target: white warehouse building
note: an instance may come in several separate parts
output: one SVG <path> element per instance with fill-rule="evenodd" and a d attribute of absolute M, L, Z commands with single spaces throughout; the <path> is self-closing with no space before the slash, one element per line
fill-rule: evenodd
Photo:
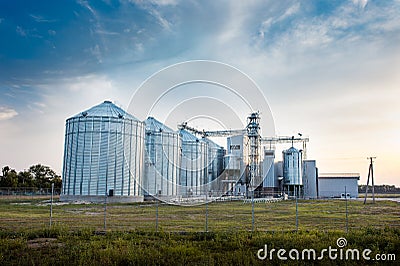
<path fill-rule="evenodd" d="M 328 173 L 324 174 L 318 174 L 318 193 L 320 198 L 345 198 L 343 197 L 352 198 L 358 198 L 358 180 L 360 179 L 360 175 L 356 173 L 347 173 L 343 174 L 333 173 Z"/>

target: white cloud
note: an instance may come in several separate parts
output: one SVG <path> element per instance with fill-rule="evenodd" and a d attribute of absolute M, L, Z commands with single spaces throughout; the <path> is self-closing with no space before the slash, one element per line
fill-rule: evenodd
<path fill-rule="evenodd" d="M 178 0 L 150 0 L 148 2 L 154 5 L 161 6 L 174 6 L 178 5 L 180 1 Z M 147 1 L 137 0 L 129 0 L 129 2 L 134 4 L 137 5 L 143 5 L 144 1 L 145 2 Z"/>
<path fill-rule="evenodd" d="M 179 0 L 152 0 L 151 2 L 157 5 L 162 6 L 176 6 L 179 2 Z"/>
<path fill-rule="evenodd" d="M 160 26 L 164 29 L 168 31 L 171 31 L 171 23 L 161 14 L 159 9 L 163 7 L 172 6 L 172 7 L 178 4 L 178 1 L 172 0 L 154 0 L 149 2 L 137 0 L 130 0 L 129 2 L 134 4 L 141 8 L 147 12 L 156 19 L 156 20 Z"/>
<path fill-rule="evenodd" d="M 37 29 L 36 28 L 30 29 L 25 29 L 20 26 L 17 26 L 16 29 L 17 34 L 23 37 L 41 38 L 43 38 L 43 36 L 39 34 Z"/>
<path fill-rule="evenodd" d="M 359 46 L 363 49 L 378 49 L 383 48 L 381 44 L 390 46 L 394 43 L 398 43 L 400 27 L 400 22 L 398 19 L 398 7 L 392 6 L 371 5 L 366 9 L 368 1 L 364 0 L 356 0 L 342 4 L 332 13 L 323 15 L 317 14 L 307 14 L 307 9 L 296 4 L 289 8 L 281 15 L 270 15 L 263 19 L 258 29 L 255 39 L 255 45 L 261 53 L 280 58 L 285 58 L 292 61 L 293 56 L 317 56 L 322 52 L 324 55 L 325 59 L 340 54 L 344 54 L 355 47 Z M 290 24 L 284 19 L 291 17 Z M 395 33 L 389 34 L 390 31 Z"/>
<path fill-rule="evenodd" d="M 22 28 L 23 27 L 18 26 L 16 28 L 17 35 L 18 34 L 23 37 L 26 37 L 27 35 L 26 31 Z"/>
<path fill-rule="evenodd" d="M 18 114 L 14 109 L 7 107 L 1 107 L 0 105 L 0 121 L 7 120 L 12 118 L 18 115 Z"/>
<path fill-rule="evenodd" d="M 108 35 L 119 35 L 119 34 L 118 32 L 114 32 L 101 29 L 99 29 L 95 31 L 97 34 Z"/>
<path fill-rule="evenodd" d="M 103 76 L 91 75 L 86 75 L 88 76 L 83 76 L 72 79 L 66 82 L 66 88 L 71 91 L 73 92 L 82 91 L 107 91 L 111 89 L 112 87 L 112 82 L 107 77 Z"/>
<path fill-rule="evenodd" d="M 55 22 L 58 20 L 47 19 L 40 15 L 38 15 L 30 14 L 30 17 L 35 20 L 35 21 L 39 23 L 44 23 L 42 22 L 47 23 Z"/>
<path fill-rule="evenodd" d="M 102 63 L 102 54 L 100 48 L 98 44 L 94 45 L 96 46 L 90 48 L 90 53 L 94 56 L 95 56 L 98 62 L 98 63 Z"/>
<path fill-rule="evenodd" d="M 360 8 L 363 9 L 367 6 L 368 2 L 368 0 L 352 0 L 353 3 Z"/>
<path fill-rule="evenodd" d="M 160 12 L 155 9 L 151 9 L 153 10 L 150 10 L 150 14 L 154 16 L 162 27 L 166 30 L 170 31 L 171 30 L 171 26 L 170 22 L 161 15 Z"/>

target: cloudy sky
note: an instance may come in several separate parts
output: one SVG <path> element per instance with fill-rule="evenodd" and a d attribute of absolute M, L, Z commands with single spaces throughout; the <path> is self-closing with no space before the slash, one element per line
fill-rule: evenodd
<path fill-rule="evenodd" d="M 301 132 L 309 137 L 308 158 L 316 159 L 320 172 L 360 172 L 361 183 L 365 183 L 368 170 L 367 156 L 377 156 L 375 167 L 376 183 L 400 185 L 400 0 L 274 1 L 195 1 L 163 0 L 143 1 L 125 0 L 81 1 L 15 1 L 0 1 L 0 154 L 0 164 L 23 170 L 36 163 L 48 164 L 61 174 L 65 119 L 107 99 L 127 109 L 133 94 L 145 79 L 166 66 L 189 60 L 212 60 L 228 64 L 244 72 L 256 82 L 265 96 L 273 115 L 276 135 L 292 135 Z M 202 91 L 185 86 L 191 97 Z"/>

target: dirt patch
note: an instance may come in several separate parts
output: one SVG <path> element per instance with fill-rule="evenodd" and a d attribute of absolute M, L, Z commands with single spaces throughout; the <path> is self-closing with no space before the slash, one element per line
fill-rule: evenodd
<path fill-rule="evenodd" d="M 37 249 L 47 247 L 61 247 L 65 244 L 61 243 L 58 243 L 56 238 L 35 238 L 37 239 L 29 240 L 27 242 L 28 248 Z"/>

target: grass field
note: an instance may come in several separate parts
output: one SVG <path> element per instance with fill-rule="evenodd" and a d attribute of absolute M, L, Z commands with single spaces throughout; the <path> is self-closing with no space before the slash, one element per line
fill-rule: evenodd
<path fill-rule="evenodd" d="M 0 265 L 36 265 L 40 264 L 91 265 L 192 265 L 265 265 L 266 261 L 259 261 L 256 256 L 257 250 L 264 247 L 264 243 L 276 248 L 309 248 L 320 249 L 336 245 L 336 239 L 345 236 L 351 248 L 369 248 L 376 253 L 389 253 L 400 257 L 400 203 L 388 201 L 378 201 L 374 204 L 369 203 L 365 205 L 360 201 L 347 201 L 348 232 L 346 234 L 346 202 L 342 200 L 318 200 L 298 202 L 298 231 L 296 231 L 296 205 L 294 201 L 284 201 L 273 203 L 255 203 L 254 229 L 252 233 L 252 205 L 240 201 L 212 203 L 207 205 L 185 207 L 151 203 L 119 204 L 107 204 L 106 213 L 104 204 L 75 204 L 53 205 L 52 228 L 49 227 L 50 207 L 47 200 L 27 198 L 0 198 Z M 323 265 L 334 265 L 339 262 L 326 259 L 312 262 Z M 358 262 L 341 260 L 339 264 L 353 265 Z M 306 262 L 289 261 L 288 264 L 301 264 Z M 275 258 L 270 261 L 276 264 L 283 262 Z M 206 234 L 206 212 L 208 212 L 207 230 Z M 106 230 L 104 231 L 104 217 L 106 217 Z M 158 220 L 156 217 L 158 207 Z"/>
<path fill-rule="evenodd" d="M 240 231 L 252 231 L 252 207 L 250 203 L 245 204 L 241 201 L 225 202 L 217 202 L 206 205 L 186 207 L 152 203 L 118 204 L 108 204 L 105 212 L 105 204 L 70 204 L 58 205 L 57 200 L 53 206 L 52 224 L 75 230 L 80 229 L 103 230 L 105 219 L 107 231 L 128 231 L 132 230 L 149 231 L 155 231 L 158 220 L 158 230 L 170 232 L 202 232 L 206 230 L 206 215 L 208 211 L 207 230 L 215 232 Z M 352 230 L 365 227 L 380 228 L 389 227 L 400 228 L 400 204 L 392 201 L 377 201 L 374 205 L 369 202 L 365 205 L 360 201 L 351 200 L 347 202 L 347 221 L 346 217 L 346 202 L 342 200 L 306 200 L 298 202 L 298 215 L 297 224 L 299 230 L 318 230 L 322 231 L 339 230 Z M 41 199 L 14 199 L 0 198 L 0 229 L 15 231 L 30 229 L 42 229 L 49 226 L 50 208 L 48 201 Z M 255 203 L 254 214 L 254 231 L 291 231 L 296 230 L 296 206 L 295 201 L 282 201 L 274 203 Z M 158 207 L 158 219 L 156 217 Z"/>

